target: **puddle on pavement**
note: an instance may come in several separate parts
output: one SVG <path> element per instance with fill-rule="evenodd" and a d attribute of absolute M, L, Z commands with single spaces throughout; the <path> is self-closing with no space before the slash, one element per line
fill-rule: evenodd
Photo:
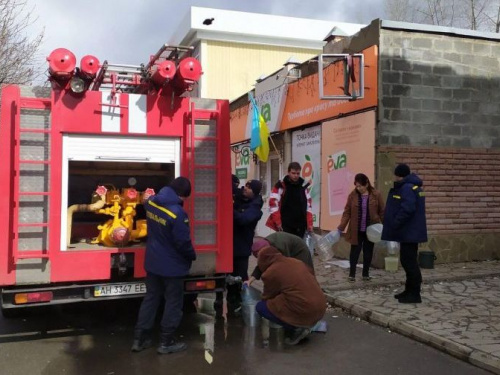
<path fill-rule="evenodd" d="M 222 311 L 216 311 L 214 308 L 215 299 L 199 297 L 197 302 L 198 312 L 188 319 L 191 327 L 198 327 L 199 335 L 204 336 L 203 346 L 205 361 L 211 364 L 216 356 L 218 348 L 242 347 L 248 355 L 256 350 L 284 351 L 284 329 L 280 326 L 265 319 L 259 317 L 255 326 L 250 326 L 246 325 L 242 316 L 228 316 L 226 303 L 223 304 Z"/>

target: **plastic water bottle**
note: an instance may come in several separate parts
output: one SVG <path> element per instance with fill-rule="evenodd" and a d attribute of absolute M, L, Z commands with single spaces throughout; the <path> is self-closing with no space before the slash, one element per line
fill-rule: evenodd
<path fill-rule="evenodd" d="M 387 253 L 392 256 L 396 255 L 399 251 L 400 250 L 400 246 L 399 242 L 392 241 L 388 241 L 387 244 Z"/>
<path fill-rule="evenodd" d="M 258 291 L 244 284 L 241 291 L 242 307 L 242 314 L 245 325 L 252 327 L 257 326 L 260 321 L 260 317 L 256 310 L 256 305 L 261 296 L 258 296 Z"/>
<path fill-rule="evenodd" d="M 316 240 L 312 232 L 306 232 L 303 239 L 307 246 L 312 257 L 314 254 L 314 249 L 316 246 Z"/>
<path fill-rule="evenodd" d="M 253 300 L 252 294 L 248 285 L 244 284 L 242 287 L 241 292 L 241 297 L 242 303 L 246 304 L 253 303 L 254 299 Z"/>
<path fill-rule="evenodd" d="M 333 230 L 321 238 L 318 242 L 318 254 L 322 260 L 326 261 L 333 257 L 333 251 L 332 246 L 337 243 L 340 239 L 340 232 L 337 230 Z"/>

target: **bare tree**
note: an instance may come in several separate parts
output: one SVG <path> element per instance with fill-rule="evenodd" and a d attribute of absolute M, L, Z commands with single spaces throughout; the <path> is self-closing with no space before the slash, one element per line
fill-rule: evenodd
<path fill-rule="evenodd" d="M 497 9 L 495 23 L 495 32 L 498 33 L 500 32 L 500 4 L 497 4 Z"/>
<path fill-rule="evenodd" d="M 384 5 L 385 7 L 385 12 L 387 16 L 390 20 L 397 21 L 414 22 L 413 16 L 414 14 L 412 11 L 413 7 L 410 0 L 386 0 Z"/>
<path fill-rule="evenodd" d="M 500 0 L 497 0 L 492 4 L 490 9 L 486 14 L 487 21 L 492 28 L 493 28 L 494 32 L 499 33 L 500 31 Z"/>
<path fill-rule="evenodd" d="M 473 30 L 491 31 L 500 32 L 500 0 L 385 0 L 386 14 L 388 18 L 394 20 L 439 25 L 452 27 L 467 28 Z"/>
<path fill-rule="evenodd" d="M 489 19 L 488 12 L 491 11 L 491 0 L 462 0 L 460 6 L 461 10 L 460 12 L 463 16 L 463 22 L 460 26 L 468 28 L 472 30 L 488 30 L 489 25 L 487 23 Z"/>
<path fill-rule="evenodd" d="M 34 21 L 32 15 L 32 10 L 26 8 L 26 0 L 0 0 L 0 85 L 8 83 L 26 84 L 31 82 L 39 74 L 39 70 L 35 64 L 37 52 L 43 39 L 43 31 L 39 34 L 33 37 L 27 36 L 27 29 Z"/>
<path fill-rule="evenodd" d="M 418 2 L 420 5 L 416 7 L 416 13 L 420 15 L 420 19 L 425 23 L 444 26 L 453 26 L 456 21 L 455 16 L 456 0 L 427 0 Z"/>

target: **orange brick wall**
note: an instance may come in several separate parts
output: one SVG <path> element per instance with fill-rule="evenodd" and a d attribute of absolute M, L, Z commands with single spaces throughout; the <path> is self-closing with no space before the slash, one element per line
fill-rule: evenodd
<path fill-rule="evenodd" d="M 429 234 L 460 234 L 471 233 L 476 234 L 498 232 L 500 228 L 500 150 L 480 149 L 401 147 L 384 147 L 377 148 L 379 155 L 383 154 L 390 155 L 390 160 L 394 160 L 395 164 L 387 167 L 393 168 L 396 163 L 407 163 L 413 171 L 423 179 L 426 196 L 426 214 Z"/>

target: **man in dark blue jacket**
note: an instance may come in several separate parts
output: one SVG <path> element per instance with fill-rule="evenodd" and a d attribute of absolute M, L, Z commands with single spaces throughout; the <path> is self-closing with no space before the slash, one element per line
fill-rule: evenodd
<path fill-rule="evenodd" d="M 197 258 L 190 237 L 189 221 L 186 213 L 183 208 L 183 202 L 191 194 L 191 185 L 189 179 L 182 177 L 178 177 L 167 187 L 162 188 L 157 195 L 150 197 L 144 204 L 146 212 L 148 235 L 145 260 L 146 280 L 147 293 L 142 302 L 135 330 L 132 351 L 138 352 L 151 346 L 151 331 L 153 327 L 157 310 L 163 296 L 165 300 L 164 312 L 161 322 L 161 328 L 160 345 L 156 351 L 161 354 L 178 352 L 187 349 L 187 344 L 176 341 L 174 334 L 182 318 L 183 298 L 184 287 L 183 278 L 188 275 L 192 262 Z"/>
<path fill-rule="evenodd" d="M 234 205 L 233 214 L 233 271 L 232 275 L 241 277 L 243 282 L 248 280 L 248 263 L 256 227 L 263 214 L 262 211 L 263 201 L 260 194 L 262 187 L 261 181 L 256 180 L 250 180 L 245 185 L 243 189 L 242 196 L 237 205 Z M 227 295 L 228 311 L 232 313 L 240 311 L 241 303 L 241 284 L 227 285 Z"/>
<path fill-rule="evenodd" d="M 405 290 L 394 297 L 401 303 L 421 303 L 421 288 L 422 278 L 417 259 L 418 249 L 418 243 L 427 242 L 427 232 L 425 210 L 425 197 L 422 188 L 423 181 L 415 174 L 410 172 L 409 166 L 405 164 L 399 164 L 395 169 L 394 173 L 395 177 L 394 187 L 389 191 L 385 210 L 382 237 L 383 240 L 400 242 L 400 260 L 406 274 Z"/>

